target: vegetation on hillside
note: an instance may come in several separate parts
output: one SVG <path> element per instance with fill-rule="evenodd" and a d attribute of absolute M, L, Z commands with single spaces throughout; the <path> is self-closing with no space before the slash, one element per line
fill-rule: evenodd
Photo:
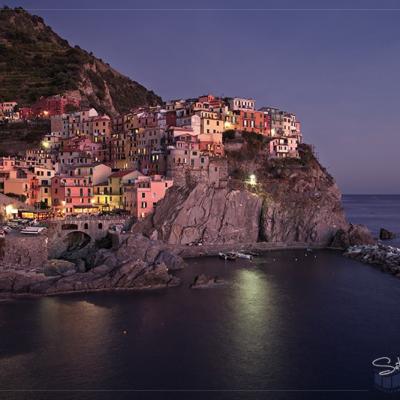
<path fill-rule="evenodd" d="M 31 104 L 41 96 L 48 96 L 63 93 L 67 91 L 78 90 L 82 96 L 91 105 L 109 113 L 124 112 L 134 107 L 157 104 L 161 103 L 161 98 L 141 85 L 118 73 L 107 64 L 77 46 L 71 47 L 67 41 L 61 38 L 46 25 L 41 17 L 31 15 L 21 8 L 12 9 L 6 8 L 0 9 L 0 101 L 15 100 L 22 104 L 27 105 Z M 112 99 L 106 98 L 107 87 Z"/>
<path fill-rule="evenodd" d="M 34 120 L 29 122 L 10 123 L 4 125 L 0 125 L 0 156 L 20 154 L 24 153 L 27 149 L 38 148 L 45 134 L 50 131 L 50 124 L 49 120 Z"/>

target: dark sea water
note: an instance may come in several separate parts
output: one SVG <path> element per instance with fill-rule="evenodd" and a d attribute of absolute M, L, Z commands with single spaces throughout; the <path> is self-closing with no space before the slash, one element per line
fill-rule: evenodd
<path fill-rule="evenodd" d="M 180 274 L 184 285 L 170 290 L 62 296 L 0 304 L 0 399 L 357 399 L 398 398 L 399 394 L 384 394 L 374 389 L 371 361 L 380 356 L 400 356 L 400 280 L 371 267 L 345 258 L 336 252 L 275 251 L 251 262 L 245 261 L 227 262 L 214 258 L 193 259 Z M 345 197 L 345 207 L 352 222 L 365 223 L 375 231 L 382 226 L 400 232 L 400 197 L 352 197 Z M 201 272 L 221 276 L 229 282 L 227 286 L 214 289 L 190 290 L 189 285 L 195 276 Z"/>
<path fill-rule="evenodd" d="M 400 195 L 348 195 L 343 197 L 343 204 L 349 220 L 354 223 L 361 224 L 365 224 L 372 232 L 376 238 L 378 238 L 380 228 L 384 228 L 396 233 L 398 237 L 388 243 L 399 246 L 400 246 Z"/>

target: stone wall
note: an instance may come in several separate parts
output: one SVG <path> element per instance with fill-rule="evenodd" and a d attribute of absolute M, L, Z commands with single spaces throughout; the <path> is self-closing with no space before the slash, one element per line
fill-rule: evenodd
<path fill-rule="evenodd" d="M 90 244 L 93 245 L 95 241 L 103 238 L 107 235 L 108 231 L 112 226 L 119 225 L 123 225 L 127 222 L 126 218 L 120 217 L 106 217 L 102 218 L 96 217 L 90 217 L 86 218 L 68 218 L 64 220 L 57 220 L 47 223 L 48 228 L 47 232 L 48 240 L 48 252 L 50 258 L 58 258 L 66 249 L 66 244 L 65 240 L 68 235 L 73 232 L 82 232 L 89 236 L 91 240 Z"/>
<path fill-rule="evenodd" d="M 0 269 L 4 270 L 9 269 L 18 269 L 22 270 L 37 269 L 41 270 L 44 263 L 48 257 L 47 244 L 48 240 L 46 236 L 42 235 L 34 236 L 26 236 L 10 234 L 3 238 L 0 239 Z"/>
<path fill-rule="evenodd" d="M 225 187 L 228 179 L 228 166 L 226 158 L 222 157 L 214 157 L 207 159 L 208 163 L 204 168 L 198 169 L 193 169 L 188 166 L 180 165 L 168 171 L 168 175 L 174 180 L 174 185 L 179 186 L 189 186 L 200 183 L 206 183 L 215 185 L 217 187 Z"/>

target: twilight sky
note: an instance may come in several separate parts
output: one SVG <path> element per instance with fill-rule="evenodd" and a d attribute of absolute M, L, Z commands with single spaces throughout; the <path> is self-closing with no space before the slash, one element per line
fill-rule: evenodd
<path fill-rule="evenodd" d="M 94 1 L 58 0 L 0 0 L 0 5 L 21 6 L 40 16 L 59 34 L 71 43 L 94 53 L 121 72 L 156 92 L 164 99 L 192 97 L 208 93 L 227 96 L 246 96 L 255 98 L 257 107 L 272 105 L 296 113 L 302 122 L 305 141 L 314 144 L 320 160 L 334 176 L 344 193 L 400 193 L 400 132 L 399 127 L 400 99 L 400 2 L 395 0 L 331 1 L 268 1 L 244 0 L 208 1 L 148 1 L 98 0 Z"/>

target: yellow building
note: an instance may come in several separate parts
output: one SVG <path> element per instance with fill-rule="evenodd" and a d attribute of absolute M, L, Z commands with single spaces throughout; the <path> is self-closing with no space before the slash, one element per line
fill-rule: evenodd
<path fill-rule="evenodd" d="M 200 111 L 200 112 L 195 113 L 201 117 L 200 132 L 201 134 L 205 134 L 222 133 L 224 130 L 224 120 L 220 118 L 219 114 L 217 112 L 205 111 Z"/>
<path fill-rule="evenodd" d="M 98 206 L 101 210 L 106 211 L 123 208 L 123 186 L 130 183 L 133 183 L 136 178 L 142 175 L 139 171 L 135 170 L 122 170 L 112 174 L 108 177 L 107 181 L 102 182 L 94 186 L 94 204 Z"/>
<path fill-rule="evenodd" d="M 51 202 L 52 197 L 51 196 L 51 179 L 55 174 L 55 170 L 49 168 L 36 166 L 34 169 L 34 174 L 38 180 L 38 196 L 37 201 L 49 207 L 52 205 Z"/>

